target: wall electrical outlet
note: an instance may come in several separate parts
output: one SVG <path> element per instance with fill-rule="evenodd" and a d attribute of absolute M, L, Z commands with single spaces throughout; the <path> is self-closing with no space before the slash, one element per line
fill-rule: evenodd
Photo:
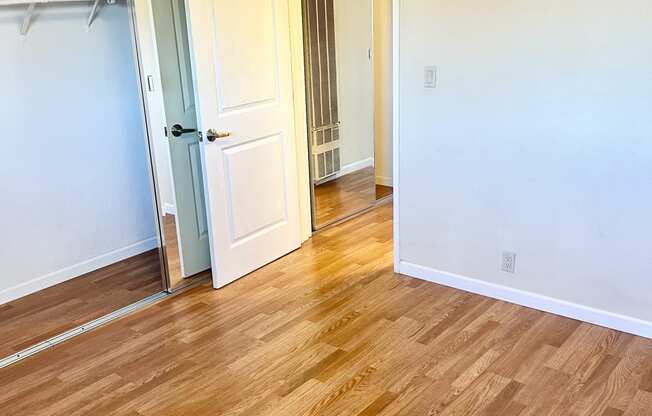
<path fill-rule="evenodd" d="M 512 252 L 503 252 L 502 257 L 502 261 L 501 270 L 504 272 L 511 273 L 515 273 L 516 259 L 516 254 Z"/>
<path fill-rule="evenodd" d="M 426 66 L 424 69 L 424 88 L 436 88 L 438 79 L 438 70 L 436 66 Z"/>

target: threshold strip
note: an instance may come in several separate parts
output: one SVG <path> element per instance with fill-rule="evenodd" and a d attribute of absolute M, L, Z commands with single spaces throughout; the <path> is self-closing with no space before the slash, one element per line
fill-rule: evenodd
<path fill-rule="evenodd" d="M 72 329 L 57 335 L 4 358 L 0 359 L 0 369 L 7 367 L 35 354 L 46 350 L 70 339 L 97 328 L 137 310 L 172 295 L 166 292 L 160 292 L 146 298 L 110 313 L 94 320 L 90 321 Z"/>

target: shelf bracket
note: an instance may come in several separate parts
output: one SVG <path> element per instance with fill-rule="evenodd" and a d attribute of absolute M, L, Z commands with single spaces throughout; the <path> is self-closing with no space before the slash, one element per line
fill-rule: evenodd
<path fill-rule="evenodd" d="M 87 23 L 87 25 L 90 29 L 92 23 L 96 16 L 100 5 L 101 0 L 95 0 L 92 7 Z"/>
<path fill-rule="evenodd" d="M 34 12 L 36 5 L 36 3 L 30 3 L 28 7 L 25 15 L 23 21 L 20 32 L 22 36 L 26 35 L 29 29 L 31 21 L 33 17 Z"/>

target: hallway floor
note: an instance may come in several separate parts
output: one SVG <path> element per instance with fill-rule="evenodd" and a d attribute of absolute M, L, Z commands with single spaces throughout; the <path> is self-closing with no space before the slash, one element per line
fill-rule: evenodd
<path fill-rule="evenodd" d="M 320 233 L 295 252 L 216 292 L 207 283 L 0 371 L 0 410 L 7 415 L 217 416 L 384 415 L 608 416 L 648 416 L 652 414 L 652 341 L 394 274 L 392 270 L 392 234 L 391 205 L 384 206 Z"/>

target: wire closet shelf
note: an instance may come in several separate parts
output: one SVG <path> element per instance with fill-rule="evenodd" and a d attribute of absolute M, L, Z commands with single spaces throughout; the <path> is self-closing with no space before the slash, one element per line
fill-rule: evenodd
<path fill-rule="evenodd" d="M 25 5 L 27 6 L 21 27 L 20 34 L 24 36 L 27 34 L 35 12 L 36 6 L 40 4 L 51 4 L 74 3 L 89 3 L 91 7 L 87 21 L 87 27 L 90 28 L 101 7 L 103 1 L 105 1 L 107 5 L 115 4 L 116 0 L 0 0 L 0 6 L 14 6 Z"/>

